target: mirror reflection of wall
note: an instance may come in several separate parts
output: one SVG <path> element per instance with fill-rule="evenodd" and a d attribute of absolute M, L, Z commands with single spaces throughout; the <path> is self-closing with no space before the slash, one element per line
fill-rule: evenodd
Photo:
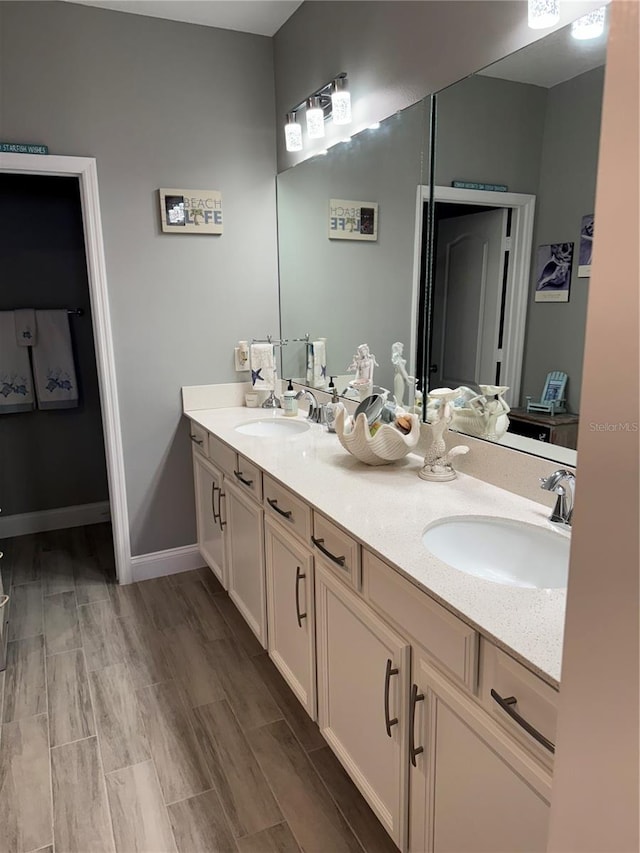
<path fill-rule="evenodd" d="M 331 148 L 326 155 L 308 160 L 278 176 L 278 210 L 281 322 L 281 336 L 292 341 L 282 351 L 282 374 L 322 388 L 322 381 L 306 382 L 307 364 L 305 343 L 291 340 L 309 334 L 311 342 L 326 337 L 327 376 L 340 376 L 339 392 L 354 375 L 346 375 L 358 345 L 367 343 L 378 362 L 374 375 L 374 383 L 393 391 L 392 345 L 398 341 L 404 342 L 408 373 L 415 373 L 415 322 L 417 301 L 414 268 L 416 189 L 422 183 L 421 164 L 428 124 L 428 104 L 421 102 L 383 121 L 378 128 L 366 130 L 344 143 Z M 329 199 L 353 200 L 378 204 L 377 240 L 329 239 Z"/>
<path fill-rule="evenodd" d="M 445 385 L 511 384 L 511 409 L 526 409 L 528 397 L 540 401 L 548 374 L 558 370 L 567 374 L 566 410 L 579 414 L 585 327 L 589 279 L 579 276 L 580 237 L 584 218 L 593 214 L 594 206 L 606 41 L 577 42 L 566 27 L 437 94 L 433 226 L 434 233 L 430 348 L 426 373 L 430 386 Z M 531 414 L 532 423 L 521 423 L 516 410 L 510 430 L 575 448 L 578 420 L 556 431 L 539 422 L 544 415 Z M 510 203 L 511 193 L 535 198 L 535 220 L 528 228 L 529 249 L 515 246 L 514 216 L 524 210 Z M 508 189 L 508 193 L 451 189 L 453 182 L 480 182 Z M 461 196 L 438 202 L 439 195 Z M 515 296 L 515 289 L 522 288 L 522 303 Z M 525 263 L 516 253 L 526 251 Z M 551 426 L 560 426 L 558 415 Z"/>

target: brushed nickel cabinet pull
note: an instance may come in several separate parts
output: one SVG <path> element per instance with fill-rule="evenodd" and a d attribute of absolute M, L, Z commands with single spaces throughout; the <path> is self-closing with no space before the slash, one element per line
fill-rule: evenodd
<path fill-rule="evenodd" d="M 199 439 L 196 435 L 192 434 L 190 434 L 190 439 L 195 443 L 200 446 L 204 445 L 203 444 L 203 439 Z"/>

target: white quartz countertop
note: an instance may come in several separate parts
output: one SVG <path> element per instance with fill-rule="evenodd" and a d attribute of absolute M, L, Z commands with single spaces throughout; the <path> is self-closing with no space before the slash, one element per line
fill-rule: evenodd
<path fill-rule="evenodd" d="M 464 515 L 497 516 L 548 527 L 549 508 L 463 474 L 449 483 L 424 482 L 417 475 L 422 460 L 413 454 L 389 466 L 371 467 L 359 462 L 342 448 L 336 436 L 317 424 L 299 435 L 273 438 L 255 437 L 236 432 L 235 426 L 253 419 L 284 417 L 280 411 L 234 407 L 184 412 L 188 417 L 235 449 L 347 531 L 412 582 L 554 686 L 559 687 L 560 679 L 566 590 L 531 589 L 508 586 L 475 577 L 451 567 L 429 553 L 421 542 L 425 527 L 441 518 Z"/>

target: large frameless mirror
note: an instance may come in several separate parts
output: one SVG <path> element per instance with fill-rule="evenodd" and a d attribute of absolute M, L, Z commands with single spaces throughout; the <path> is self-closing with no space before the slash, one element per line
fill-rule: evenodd
<path fill-rule="evenodd" d="M 406 374 L 415 374 L 418 285 L 416 277 L 419 267 L 415 257 L 416 191 L 423 181 L 422 166 L 428 127 L 428 102 L 420 102 L 319 155 L 280 174 L 277 179 L 281 318 L 281 336 L 289 342 L 282 350 L 282 374 L 315 388 L 327 389 L 330 376 L 337 376 L 335 385 L 342 394 L 355 376 L 354 356 L 365 343 L 376 359 L 373 382 L 392 391 L 394 385 L 393 344 L 402 343 Z"/>
<path fill-rule="evenodd" d="M 585 328 L 594 222 L 594 207 L 606 47 L 606 38 L 578 42 L 567 26 L 436 94 L 433 144 L 432 185 L 423 187 L 423 218 L 428 222 L 425 252 L 426 282 L 422 317 L 422 378 L 426 388 L 465 388 L 453 412 L 452 427 L 457 430 L 574 464 L 579 420 Z M 489 411 L 505 413 L 508 418 L 489 418 Z"/>

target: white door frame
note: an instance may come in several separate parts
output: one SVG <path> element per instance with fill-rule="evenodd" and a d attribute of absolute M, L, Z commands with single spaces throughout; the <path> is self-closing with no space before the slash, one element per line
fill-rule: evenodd
<path fill-rule="evenodd" d="M 510 400 L 519 402 L 530 278 L 535 208 L 535 195 L 490 191 L 480 191 L 434 185 L 434 202 L 440 202 L 513 209 L 509 268 L 507 280 L 507 298 L 505 308 L 505 323 L 502 356 L 501 383 L 510 387 Z M 419 297 L 423 218 L 423 205 L 430 200 L 430 187 L 423 185 L 417 187 L 414 262 L 414 296 L 413 301 L 415 314 L 412 319 L 413 339 L 412 352 L 417 352 L 415 341 L 417 336 L 418 320 L 417 316 Z"/>
<path fill-rule="evenodd" d="M 116 570 L 119 582 L 123 584 L 131 582 L 131 555 L 123 451 L 108 293 L 106 269 L 99 200 L 96 160 L 92 158 L 54 155 L 4 154 L 0 155 L 0 172 L 75 177 L 79 179 L 94 340 L 102 415 Z"/>

